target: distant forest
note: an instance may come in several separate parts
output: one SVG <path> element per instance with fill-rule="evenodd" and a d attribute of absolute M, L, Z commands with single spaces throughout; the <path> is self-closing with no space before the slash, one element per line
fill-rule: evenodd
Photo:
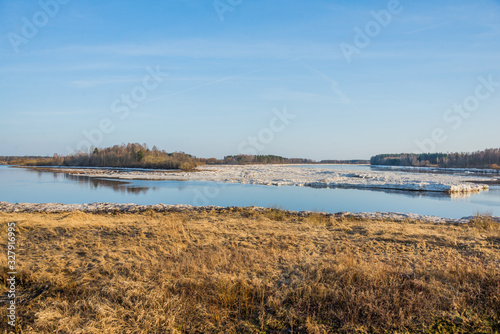
<path fill-rule="evenodd" d="M 370 160 L 365 160 L 358 159 L 354 160 L 322 160 L 318 163 L 323 164 L 366 164 L 370 164 Z"/>
<path fill-rule="evenodd" d="M 314 163 L 345 164 L 366 164 L 370 162 L 366 160 L 323 160 L 319 162 L 310 159 L 294 158 L 287 158 L 275 155 L 231 155 L 227 156 L 222 159 L 210 158 L 199 158 L 183 152 L 177 152 L 169 153 L 154 146 L 150 149 L 146 144 L 130 143 L 104 148 L 93 148 L 90 153 L 81 153 L 65 156 L 55 155 L 51 157 L 33 156 L 0 156 L 0 164 L 4 164 L 30 166 L 67 166 L 90 167 L 119 167 L 138 168 L 161 169 L 173 169 L 192 170 L 198 166 L 207 164 L 210 165 L 233 165 L 256 164 L 310 164 Z"/>
<path fill-rule="evenodd" d="M 192 170 L 201 165 L 222 165 L 267 164 L 310 164 L 314 163 L 327 164 L 361 164 L 403 166 L 418 166 L 452 168 L 483 168 L 500 169 L 500 148 L 486 150 L 469 153 L 435 153 L 413 154 L 409 153 L 393 154 L 382 154 L 374 156 L 369 160 L 322 160 L 318 162 L 310 159 L 294 158 L 287 158 L 275 155 L 228 155 L 224 159 L 208 158 L 199 158 L 183 152 L 175 152 L 169 153 L 154 146 L 150 149 L 146 144 L 130 143 L 104 148 L 95 148 L 89 153 L 81 153 L 65 156 L 55 155 L 51 157 L 29 156 L 0 156 L 0 164 L 5 164 L 29 166 L 68 166 L 91 167 L 120 167 L 158 169 L 171 169 Z"/>
<path fill-rule="evenodd" d="M 281 156 L 271 155 L 230 155 L 225 157 L 222 160 L 213 158 L 207 159 L 198 159 L 207 164 L 227 164 L 231 165 L 252 164 L 368 164 L 371 162 L 368 160 L 322 160 L 319 162 L 310 159 L 296 158 L 286 158 Z"/>
<path fill-rule="evenodd" d="M 198 159 L 207 164 L 227 164 L 231 165 L 254 164 L 301 164 L 314 163 L 314 161 L 309 159 L 293 158 L 286 158 L 281 156 L 271 155 L 230 155 L 225 157 L 222 160 L 213 158 L 205 159 Z"/>
<path fill-rule="evenodd" d="M 494 149 L 487 149 L 483 151 L 479 151 L 470 153 L 436 153 L 414 154 L 403 153 L 401 154 L 382 154 L 373 156 L 370 161 L 371 165 L 409 166 L 441 167 L 442 168 L 479 168 L 500 169 L 500 148 Z"/>
<path fill-rule="evenodd" d="M 133 143 L 135 144 L 124 144 L 102 149 L 96 148 L 90 153 L 80 153 L 63 157 L 56 154 L 52 157 L 0 157 L 0 161 L 8 164 L 30 166 L 68 166 L 91 167 L 122 167 L 139 168 L 162 169 L 174 169 L 191 170 L 202 163 L 194 156 L 181 152 L 168 153 L 164 150 L 160 150 L 155 146 L 150 150 L 146 144 Z"/>

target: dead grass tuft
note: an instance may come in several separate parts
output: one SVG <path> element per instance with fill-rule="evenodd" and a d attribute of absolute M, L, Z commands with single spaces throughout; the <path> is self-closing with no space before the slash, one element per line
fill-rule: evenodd
<path fill-rule="evenodd" d="M 313 225 L 320 225 L 331 226 L 333 223 L 333 218 L 330 217 L 326 215 L 314 212 L 310 214 L 305 217 L 305 221 Z"/>
<path fill-rule="evenodd" d="M 500 223 L 493 219 L 491 214 L 480 214 L 478 213 L 470 220 L 469 225 L 479 230 L 496 231 L 500 231 Z"/>

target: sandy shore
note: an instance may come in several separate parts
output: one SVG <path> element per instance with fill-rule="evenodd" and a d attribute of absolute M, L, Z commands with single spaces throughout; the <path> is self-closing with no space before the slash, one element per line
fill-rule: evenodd
<path fill-rule="evenodd" d="M 435 174 L 386 171 L 372 171 L 336 170 L 324 168 L 318 168 L 276 165 L 245 165 L 243 166 L 207 166 L 199 167 L 197 172 L 147 171 L 100 169 L 58 168 L 57 171 L 76 175 L 83 175 L 91 177 L 101 177 L 121 179 L 170 180 L 184 180 L 207 181 L 280 186 L 284 185 L 295 186 L 305 186 L 319 188 L 387 189 L 392 190 L 441 192 L 450 194 L 479 192 L 488 189 L 488 185 L 479 182 L 483 181 L 487 183 L 496 179 L 482 177 L 447 174 Z"/>

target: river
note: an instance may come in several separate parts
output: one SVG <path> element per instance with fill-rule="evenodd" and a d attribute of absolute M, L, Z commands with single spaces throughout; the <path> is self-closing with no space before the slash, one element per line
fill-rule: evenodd
<path fill-rule="evenodd" d="M 126 181 L 102 178 L 92 178 L 84 176 L 75 176 L 61 173 L 43 172 L 7 166 L 0 166 L 0 201 L 16 203 L 61 203 L 65 204 L 103 202 L 115 203 L 215 205 L 220 206 L 251 206 L 274 207 L 296 211 L 353 212 L 398 212 L 431 215 L 449 218 L 459 218 L 485 212 L 500 217 L 500 186 L 491 186 L 489 191 L 468 195 L 464 197 L 454 197 L 439 193 L 398 191 L 394 192 L 352 189 L 318 189 L 305 187 L 283 186 L 279 187 L 273 186 L 194 181 L 159 181 L 137 180 Z M 321 165 L 321 168 L 368 170 L 371 166 L 329 166 Z"/>

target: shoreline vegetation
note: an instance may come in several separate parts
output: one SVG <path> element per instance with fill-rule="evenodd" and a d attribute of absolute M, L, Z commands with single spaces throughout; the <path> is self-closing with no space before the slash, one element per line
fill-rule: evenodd
<path fill-rule="evenodd" d="M 0 205 L 0 224 L 15 222 L 18 253 L 17 295 L 19 304 L 18 319 L 23 333 L 161 333 L 418 333 L 497 333 L 500 329 L 500 224 L 490 217 L 478 215 L 463 223 L 432 223 L 410 218 L 399 222 L 388 220 L 329 215 L 311 212 L 297 213 L 275 209 L 235 208 L 185 208 L 181 210 L 162 210 L 153 205 L 134 211 L 125 205 L 110 210 L 93 213 L 72 210 L 48 213 L 33 203 L 32 212 L 10 212 Z M 1 253 L 0 279 L 4 287 L 7 283 L 6 253 Z M 0 316 L 5 318 L 7 308 L 1 307 Z M 6 248 L 6 241 L 3 237 L 0 246 Z M 6 299 L 3 293 L 0 302 L 4 305 Z"/>
<path fill-rule="evenodd" d="M 141 168 L 150 169 L 177 169 L 187 171 L 194 171 L 198 166 L 207 165 L 237 165 L 260 164 L 337 164 L 387 166 L 430 167 L 449 169 L 458 168 L 490 169 L 500 171 L 500 148 L 495 148 L 469 153 L 426 153 L 418 154 L 408 153 L 375 155 L 368 160 L 359 159 L 345 160 L 324 160 L 316 161 L 311 159 L 297 158 L 287 158 L 275 155 L 227 155 L 223 159 L 211 158 L 202 158 L 181 152 L 175 152 L 169 153 L 154 146 L 150 149 L 147 144 L 130 143 L 104 148 L 92 148 L 89 153 L 81 152 L 65 156 L 55 154 L 51 157 L 43 156 L 0 156 L 0 164 L 27 166 L 56 166 L 89 167 Z"/>

